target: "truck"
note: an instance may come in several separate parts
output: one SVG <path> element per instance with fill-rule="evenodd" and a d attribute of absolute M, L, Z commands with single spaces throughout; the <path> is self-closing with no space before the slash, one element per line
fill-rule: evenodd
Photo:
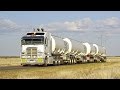
<path fill-rule="evenodd" d="M 21 42 L 21 52 L 20 56 L 21 60 L 21 64 L 22 66 L 33 65 L 44 65 L 42 66 L 55 65 L 72 64 L 82 63 L 93 62 L 106 62 L 106 51 L 105 47 L 98 45 L 93 43 L 93 44 L 86 42 L 82 42 L 65 37 L 60 37 L 53 35 L 49 32 L 45 31 L 42 27 L 40 30 L 38 27 L 36 31 L 35 28 L 33 32 L 27 32 L 27 34 L 23 36 L 22 35 Z"/>

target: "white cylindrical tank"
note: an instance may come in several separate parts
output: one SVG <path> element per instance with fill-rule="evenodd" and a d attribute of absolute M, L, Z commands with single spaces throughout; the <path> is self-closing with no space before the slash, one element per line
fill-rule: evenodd
<path fill-rule="evenodd" d="M 93 55 L 97 54 L 96 53 L 96 47 L 92 44 L 90 44 L 91 48 L 90 54 Z"/>
<path fill-rule="evenodd" d="M 68 48 L 69 46 L 67 53 L 76 54 L 83 54 L 84 52 L 84 48 L 83 44 L 77 41 L 66 38 L 62 39 L 68 43 Z"/>
<path fill-rule="evenodd" d="M 95 48 L 94 55 L 97 55 L 99 50 L 98 47 L 98 45 L 96 44 L 91 45 Z"/>
<path fill-rule="evenodd" d="M 85 51 L 84 55 L 86 55 L 90 54 L 91 50 L 91 47 L 89 43 L 83 43 L 84 47 L 84 51 Z"/>
<path fill-rule="evenodd" d="M 52 36 L 51 35 L 52 48 L 52 53 L 55 54 L 60 54 L 65 52 L 65 43 L 63 39 L 58 37 Z"/>
<path fill-rule="evenodd" d="M 71 39 L 66 38 L 62 39 L 67 43 L 68 48 L 66 52 L 66 54 L 71 52 L 72 48 L 72 44 L 70 40 Z"/>

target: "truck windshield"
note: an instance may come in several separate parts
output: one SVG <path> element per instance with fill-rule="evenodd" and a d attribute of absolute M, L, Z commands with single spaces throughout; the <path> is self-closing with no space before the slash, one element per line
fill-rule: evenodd
<path fill-rule="evenodd" d="M 44 37 L 42 36 L 38 38 L 34 37 L 29 38 L 31 37 L 23 37 L 21 41 L 21 44 L 24 45 L 33 45 L 38 44 L 36 45 L 40 44 L 44 44 Z"/>

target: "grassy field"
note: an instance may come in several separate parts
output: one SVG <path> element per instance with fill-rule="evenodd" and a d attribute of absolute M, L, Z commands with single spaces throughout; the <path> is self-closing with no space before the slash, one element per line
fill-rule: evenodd
<path fill-rule="evenodd" d="M 35 67 L 37 66 L 33 67 L 20 69 L 4 70 L 0 70 L 0 79 L 120 79 L 120 57 L 108 57 L 108 58 L 107 62 L 103 63 L 91 63 L 83 64 L 67 65 L 55 66 L 41 67 L 41 66 L 39 67 Z M 0 58 L 0 65 L 1 67 L 12 66 L 20 66 L 20 59 L 18 58 Z"/>
<path fill-rule="evenodd" d="M 10 57 L 12 58 L 6 57 L 1 57 L 0 60 L 0 66 L 13 66 L 20 65 L 20 61 L 21 63 L 20 58 L 16 58 Z"/>

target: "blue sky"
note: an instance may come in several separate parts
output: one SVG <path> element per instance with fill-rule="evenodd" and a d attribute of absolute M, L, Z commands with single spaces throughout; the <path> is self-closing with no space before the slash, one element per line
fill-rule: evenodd
<path fill-rule="evenodd" d="M 15 56 L 15 55 L 19 56 L 21 48 L 20 47 L 20 40 L 22 36 L 26 34 L 26 32 L 34 30 L 32 29 L 34 28 L 41 27 L 45 28 L 45 30 L 50 32 L 55 35 L 57 35 L 63 37 L 68 37 L 77 40 L 85 42 L 89 42 L 94 43 L 101 44 L 101 39 L 102 41 L 102 45 L 106 47 L 108 56 L 109 55 L 120 55 L 120 30 L 120 11 L 0 11 L 0 56 Z"/>

